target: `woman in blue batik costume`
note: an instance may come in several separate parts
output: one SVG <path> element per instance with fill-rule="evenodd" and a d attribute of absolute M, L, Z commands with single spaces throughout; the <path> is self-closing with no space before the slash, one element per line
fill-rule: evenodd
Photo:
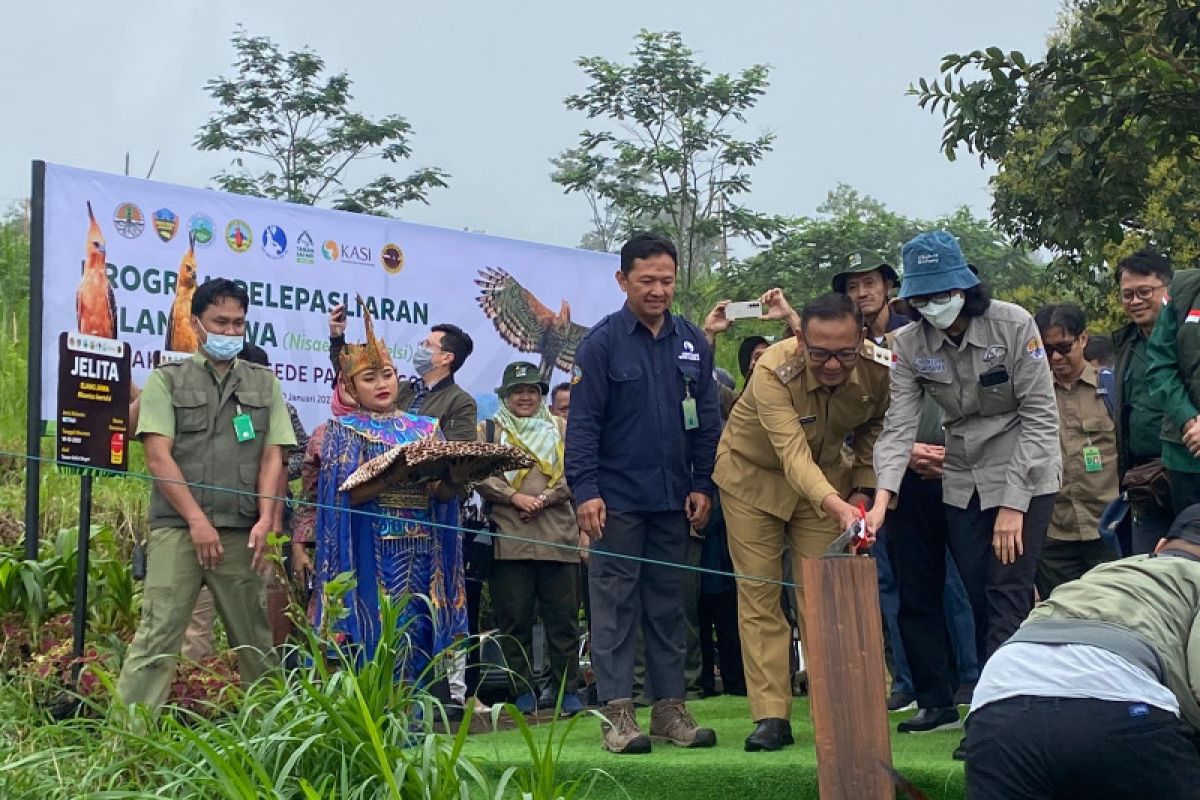
<path fill-rule="evenodd" d="M 409 595 L 399 620 L 409 648 L 397 670 L 397 678 L 431 684 L 433 676 L 422 676 L 432 659 L 467 633 L 465 584 L 462 565 L 458 499 L 445 485 L 436 490 L 427 483 L 397 483 L 395 474 L 388 473 L 346 493 L 338 488 L 360 465 L 400 444 L 443 438 L 436 419 L 397 411 L 398 378 L 388 348 L 375 337 L 370 314 L 362 307 L 366 330 L 366 344 L 346 346 L 340 354 L 340 380 L 359 408 L 325 423 L 316 488 L 315 563 L 317 598 L 323 586 L 341 572 L 354 572 L 358 584 L 341 599 L 348 614 L 331 626 L 350 646 L 361 648 L 360 658 L 372 658 L 380 638 L 380 594 L 396 599 Z M 325 611 L 318 603 L 313 623 L 319 628 Z"/>

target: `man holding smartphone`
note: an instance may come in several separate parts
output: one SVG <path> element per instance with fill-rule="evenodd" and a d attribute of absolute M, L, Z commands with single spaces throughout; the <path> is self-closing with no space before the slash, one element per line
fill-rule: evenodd
<path fill-rule="evenodd" d="M 456 325 L 445 323 L 435 325 L 413 353 L 413 368 L 416 375 L 407 383 L 402 380 L 396 402 L 396 407 L 410 413 L 437 418 L 447 439 L 453 441 L 475 441 L 477 433 L 477 404 L 471 395 L 456 384 L 454 376 L 474 349 L 470 336 Z M 338 305 L 330 313 L 330 357 L 335 369 L 339 368 L 338 356 L 345 344 L 346 310 L 345 305 Z"/>

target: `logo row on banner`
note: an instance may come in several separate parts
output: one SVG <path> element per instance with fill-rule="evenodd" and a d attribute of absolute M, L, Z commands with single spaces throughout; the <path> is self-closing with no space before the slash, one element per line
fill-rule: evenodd
<path fill-rule="evenodd" d="M 399 244 L 388 242 L 377 248 L 367 244 L 341 242 L 329 237 L 319 242 L 309 230 L 288 232 L 281 224 L 269 224 L 258 233 L 257 242 L 262 253 L 273 259 L 292 258 L 298 264 L 312 264 L 319 260 L 366 266 L 380 265 L 390 274 L 398 274 L 404 268 L 404 253 Z M 161 242 L 169 243 L 183 230 L 196 247 L 205 248 L 212 246 L 219 236 L 233 253 L 244 254 L 256 245 L 255 231 L 247 221 L 236 218 L 225 221 L 222 227 L 209 214 L 193 213 L 184 224 L 182 216 L 172 209 L 164 206 L 151 212 L 149 227 Z M 127 201 L 119 203 L 112 215 L 113 230 L 126 239 L 138 239 L 148 228 L 146 215 L 137 203 Z"/>

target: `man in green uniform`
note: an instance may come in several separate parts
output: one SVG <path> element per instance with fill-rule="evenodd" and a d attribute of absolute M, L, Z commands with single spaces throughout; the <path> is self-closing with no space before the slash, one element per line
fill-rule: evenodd
<path fill-rule="evenodd" d="M 1174 509 L 1181 511 L 1200 501 L 1200 358 L 1200 270 L 1187 270 L 1176 274 L 1147 346 L 1148 361 L 1146 376 L 1152 396 L 1163 408 L 1164 414 L 1160 437 L 1162 441 L 1162 462 L 1169 476 Z"/>
<path fill-rule="evenodd" d="M 1151 250 L 1141 250 L 1121 260 L 1116 271 L 1120 300 L 1129 323 L 1113 332 L 1115 390 L 1114 397 L 1118 458 L 1118 476 L 1122 482 L 1134 468 L 1153 469 L 1161 459 L 1162 444 L 1159 435 L 1163 422 L 1163 409 L 1151 395 L 1146 375 L 1148 359 L 1147 344 L 1172 282 L 1173 271 L 1167 258 Z M 1150 553 L 1170 527 L 1175 514 L 1168 493 L 1148 490 L 1130 496 L 1131 551 L 1134 555 Z"/>
<path fill-rule="evenodd" d="M 116 690 L 123 701 L 157 707 L 167 700 L 183 637 L 201 587 L 209 586 L 233 647 L 237 650 L 242 682 L 251 683 L 273 666 L 272 637 L 266 614 L 263 575 L 268 570 L 267 541 L 275 515 L 277 490 L 284 468 L 283 450 L 296 444 L 278 380 L 269 369 L 236 359 L 243 345 L 248 294 L 228 279 L 213 279 L 198 288 L 192 300 L 192 323 L 201 347 L 191 359 L 158 367 L 151 374 L 142 393 L 138 435 L 144 445 L 148 469 L 154 477 L 141 623 L 125 659 Z"/>

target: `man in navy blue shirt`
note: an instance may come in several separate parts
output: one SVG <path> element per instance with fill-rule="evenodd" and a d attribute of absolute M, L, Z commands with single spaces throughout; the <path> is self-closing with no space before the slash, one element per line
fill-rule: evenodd
<path fill-rule="evenodd" d="M 703 528 L 709 515 L 713 490 L 711 477 L 721 425 L 712 353 L 700 328 L 670 312 L 676 277 L 676 249 L 667 238 L 641 232 L 623 246 L 617 282 L 628 297 L 622 309 L 602 319 L 581 341 L 574 362 L 571 417 L 566 444 L 566 475 L 575 498 L 580 529 L 593 543 L 589 574 L 592 661 L 604 715 L 604 749 L 620 753 L 649 753 L 652 741 L 638 727 L 631 698 L 638 623 L 642 626 L 648 682 L 654 693 L 650 734 L 689 748 L 716 745 L 715 732 L 697 726 L 683 702 L 686 647 L 683 600 L 684 572 L 667 564 L 684 564 L 689 527 Z"/>

